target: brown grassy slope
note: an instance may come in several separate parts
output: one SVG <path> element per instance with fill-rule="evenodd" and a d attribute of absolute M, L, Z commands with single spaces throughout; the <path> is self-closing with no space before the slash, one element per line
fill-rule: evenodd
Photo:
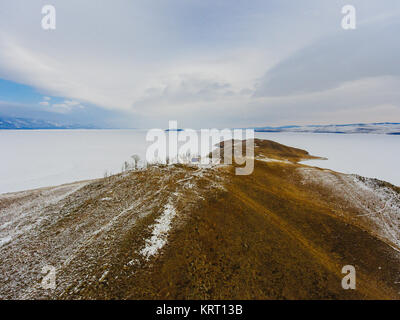
<path fill-rule="evenodd" d="M 161 256 L 142 266 L 122 282 L 124 287 L 119 292 L 119 297 L 131 299 L 398 299 L 399 286 L 395 284 L 399 271 L 399 255 L 390 247 L 353 223 L 344 216 L 338 216 L 335 210 L 336 204 L 318 197 L 299 181 L 296 164 L 266 163 L 257 161 L 254 173 L 249 176 L 234 176 L 232 168 L 226 174 L 226 191 L 209 190 L 206 194 L 206 199 L 188 213 L 185 224 L 169 236 L 169 242 Z M 357 272 L 357 290 L 346 291 L 341 288 L 342 266 L 355 265 Z M 296 150 L 282 151 L 281 147 L 269 149 L 271 142 L 262 145 L 258 143 L 260 152 L 267 156 L 285 154 L 297 161 L 306 153 Z M 127 248 L 136 237 L 134 233 L 125 238 Z M 121 257 L 126 249 L 121 247 Z"/>
<path fill-rule="evenodd" d="M 264 155 L 274 159 L 284 159 L 296 162 L 307 159 L 318 159 L 318 157 L 312 156 L 305 150 L 300 149 L 291 147 L 269 140 L 255 139 L 254 143 L 256 148 L 256 154 L 260 155 Z"/>
<path fill-rule="evenodd" d="M 282 166 L 257 163 L 255 175 L 248 177 L 234 177 L 228 191 L 209 198 L 206 204 L 194 212 L 185 227 L 170 237 L 170 243 L 160 260 L 150 268 L 150 274 L 143 277 L 139 287 L 134 285 L 127 298 L 226 299 L 376 299 L 399 298 L 394 285 L 399 270 L 398 257 L 393 257 L 392 249 L 366 232 L 330 215 L 330 208 L 320 206 L 304 200 L 304 192 L 293 187 L 285 177 L 290 176 L 290 169 Z M 354 291 L 346 291 L 341 288 L 341 268 L 348 264 L 356 266 L 358 273 L 358 289 Z"/>
<path fill-rule="evenodd" d="M 0 298 L 19 297 L 65 299 L 399 299 L 399 253 L 374 235 L 368 224 L 357 222 L 358 208 L 342 201 L 341 197 L 321 185 L 305 183 L 298 170 L 305 167 L 295 162 L 310 157 L 307 152 L 273 143 L 256 140 L 256 158 L 290 159 L 293 163 L 256 161 L 254 173 L 248 176 L 234 176 L 234 167 L 224 167 L 202 171 L 184 166 L 161 167 L 100 180 L 88 185 L 55 205 L 44 208 L 45 219 L 38 227 L 4 247 L 0 253 Z M 159 254 L 147 260 L 139 254 L 145 243 L 151 236 L 152 227 L 168 201 L 178 210 L 167 243 Z M 57 288 L 54 292 L 40 289 L 40 268 L 44 262 L 57 267 Z M 341 286 L 341 270 L 344 265 L 355 265 L 357 272 L 357 290 L 344 291 Z M 20 253 L 25 257 L 21 262 Z"/>
<path fill-rule="evenodd" d="M 50 191 L 36 190 L 0 196 L 0 221 L 3 227 L 0 231 L 0 238 L 10 237 L 10 241 L 0 247 L 0 299 L 93 298 L 114 298 L 123 297 L 124 280 L 130 277 L 138 268 L 130 262 L 143 258 L 139 253 L 151 235 L 151 226 L 164 210 L 166 203 L 173 203 L 177 210 L 183 214 L 197 204 L 198 195 L 203 189 L 212 188 L 212 184 L 218 181 L 218 175 L 211 170 L 176 166 L 172 167 L 161 166 L 149 168 L 143 171 L 126 173 L 88 183 L 81 184 L 81 188 L 72 193 L 66 192 L 57 200 L 54 196 L 62 187 L 48 188 Z M 43 290 L 40 285 L 42 277 L 41 268 L 45 265 L 55 266 L 57 273 L 57 286 L 55 290 Z M 178 227 L 180 223 L 184 223 L 185 217 L 181 216 L 174 227 Z M 28 194 L 28 202 L 24 201 Z"/>
<path fill-rule="evenodd" d="M 302 160 L 311 159 L 321 159 L 320 157 L 312 156 L 305 150 L 300 149 L 291 147 L 269 140 L 254 139 L 254 144 L 255 150 L 254 152 L 255 156 L 261 156 L 267 157 L 271 159 L 284 160 L 288 160 L 292 162 L 298 162 Z M 246 141 L 233 140 L 229 141 L 224 141 L 219 144 L 221 157 L 222 161 L 224 158 L 224 147 L 231 148 L 233 155 L 234 153 L 234 145 L 235 147 L 239 144 L 242 144 L 242 150 L 245 150 L 246 146 Z M 241 156 L 241 154 L 238 155 Z"/>

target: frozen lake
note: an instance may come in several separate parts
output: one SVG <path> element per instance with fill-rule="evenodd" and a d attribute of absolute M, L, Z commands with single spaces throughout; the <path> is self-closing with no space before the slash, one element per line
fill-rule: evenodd
<path fill-rule="evenodd" d="M 133 154 L 139 154 L 143 160 L 147 146 L 145 139 L 147 131 L 131 130 L 18 130 L 7 131 L 0 131 L 1 164 L 0 169 L 0 193 L 10 192 L 55 185 L 81 180 L 98 178 L 103 177 L 106 170 L 115 173 L 120 172 L 123 162 L 129 160 Z"/>
<path fill-rule="evenodd" d="M 39 130 L 29 131 L 21 130 L 11 131 L 5 130 L 0 132 L 0 147 L 1 153 L 0 164 L 0 193 L 10 192 L 55 185 L 81 180 L 103 177 L 106 170 L 113 173 L 120 172 L 123 162 L 130 159 L 130 155 L 137 154 L 144 160 L 146 149 L 149 144 L 145 141 L 146 131 L 138 130 Z M 364 176 L 382 179 L 400 186 L 400 172 L 398 163 L 400 156 L 400 136 L 362 134 L 342 135 L 338 134 L 256 133 L 256 137 L 273 140 L 291 146 L 308 150 L 311 154 L 329 158 L 325 161 L 308 161 L 307 164 L 330 169 L 346 173 L 356 173 Z"/>

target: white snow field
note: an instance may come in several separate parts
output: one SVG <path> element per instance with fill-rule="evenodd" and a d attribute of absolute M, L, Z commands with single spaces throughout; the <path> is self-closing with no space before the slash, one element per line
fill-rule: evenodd
<path fill-rule="evenodd" d="M 42 187 L 53 186 L 83 180 L 103 177 L 106 171 L 113 173 L 120 172 L 124 161 L 129 161 L 132 154 L 137 154 L 144 160 L 147 146 L 151 144 L 145 140 L 147 131 L 143 130 L 1 130 L 0 135 L 0 193 L 19 191 Z M 304 163 L 347 173 L 353 173 L 368 177 L 377 178 L 400 186 L 400 171 L 398 165 L 400 154 L 400 136 L 390 135 L 361 134 L 343 135 L 339 134 L 287 133 L 256 133 L 257 138 L 268 139 L 291 146 L 306 149 L 311 154 L 328 158 L 326 161 L 315 160 Z"/>
<path fill-rule="evenodd" d="M 143 160 L 147 146 L 145 139 L 147 131 L 130 130 L 14 130 L 0 131 L 0 193 L 19 191 L 42 187 L 53 186 L 76 181 L 103 177 L 106 170 L 113 173 L 120 172 L 124 161 L 129 161 L 132 155 L 138 154 Z"/>

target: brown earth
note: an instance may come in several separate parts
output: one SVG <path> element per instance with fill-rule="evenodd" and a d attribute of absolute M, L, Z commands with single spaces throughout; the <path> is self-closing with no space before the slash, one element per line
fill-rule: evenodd
<path fill-rule="evenodd" d="M 0 238 L 12 237 L 0 249 L 0 298 L 71 299 L 400 299 L 399 231 L 400 211 L 399 189 L 389 184 L 370 179 L 346 175 L 299 164 L 299 160 L 315 158 L 303 150 L 288 147 L 269 141 L 255 140 L 255 170 L 250 176 L 235 176 L 234 166 L 217 166 L 210 168 L 200 168 L 183 165 L 150 167 L 146 170 L 126 173 L 80 185 L 70 186 L 65 190 L 65 196 L 45 205 L 28 206 L 34 217 L 26 210 L 30 193 L 19 193 L 0 196 Z M 39 286 L 42 278 L 41 269 L 45 265 L 53 265 L 57 271 L 57 286 L 55 290 L 44 290 Z M 357 272 L 357 290 L 344 290 L 340 284 L 344 276 L 341 272 L 344 265 L 353 265 Z M 24 233 L 14 232 L 25 225 Z M 15 211 L 19 219 L 13 218 Z"/>

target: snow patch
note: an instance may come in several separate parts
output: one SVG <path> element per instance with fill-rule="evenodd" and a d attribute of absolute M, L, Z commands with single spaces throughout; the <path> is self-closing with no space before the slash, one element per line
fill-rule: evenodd
<path fill-rule="evenodd" d="M 153 229 L 151 238 L 146 240 L 145 247 L 139 252 L 147 260 L 158 253 L 164 246 L 167 242 L 168 233 L 171 229 L 172 221 L 176 214 L 176 210 L 171 204 L 167 204 L 164 206 L 164 210 L 161 216 L 157 219 L 155 224 L 152 227 Z"/>
<path fill-rule="evenodd" d="M 310 183 L 315 183 L 330 189 L 332 193 L 344 199 L 350 206 L 355 207 L 361 212 L 356 217 L 359 221 L 368 226 L 380 237 L 387 240 L 396 247 L 400 249 L 400 194 L 380 181 L 375 179 L 361 177 L 356 175 L 351 175 L 341 174 L 309 167 L 310 168 L 299 168 L 298 171 L 303 177 L 303 184 Z"/>
<path fill-rule="evenodd" d="M 271 163 L 272 162 L 283 163 L 290 164 L 291 162 L 287 160 L 282 160 L 274 159 L 266 157 L 260 158 L 261 157 L 257 157 L 256 160 L 263 161 L 263 162 L 267 162 Z"/>
<path fill-rule="evenodd" d="M 100 279 L 99 278 L 99 282 L 103 282 L 108 274 L 109 272 L 107 269 L 102 275 Z"/>
<path fill-rule="evenodd" d="M 7 237 L 1 238 L 0 239 L 0 247 L 1 247 L 6 244 L 10 242 L 11 242 L 12 238 L 13 237 L 8 236 Z"/>
<path fill-rule="evenodd" d="M 72 184 L 55 187 L 27 191 L 5 194 L 0 195 L 0 201 L 8 202 L 12 203 L 4 206 L 0 211 L 0 239 L 7 239 L 7 241 L 0 241 L 0 247 L 14 239 L 39 225 L 44 218 L 42 215 L 42 211 L 47 207 L 56 204 L 66 198 L 86 185 L 88 182 L 80 182 Z"/>

